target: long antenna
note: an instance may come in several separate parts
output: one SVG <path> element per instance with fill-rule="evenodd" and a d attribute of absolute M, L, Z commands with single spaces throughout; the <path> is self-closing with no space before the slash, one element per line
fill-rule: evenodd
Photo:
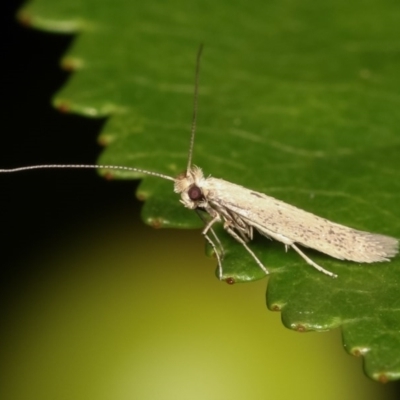
<path fill-rule="evenodd" d="M 104 169 L 136 172 L 168 180 L 175 181 L 173 177 L 160 173 L 154 172 L 132 167 L 112 165 L 100 165 L 78 164 L 50 164 L 48 165 L 36 165 L 7 169 L 0 169 L 0 173 L 11 173 L 31 170 L 48 169 Z M 187 168 L 186 173 L 190 170 L 192 163 L 192 159 L 195 135 L 196 131 L 198 100 L 199 74 L 200 66 L 200 61 L 203 48 L 203 44 L 200 44 L 197 55 L 196 61 L 195 80 L 195 84 L 193 108 L 193 114 L 191 130 Z"/>
<path fill-rule="evenodd" d="M 31 166 L 21 167 L 10 169 L 0 169 L 0 173 L 11 173 L 31 170 L 46 169 L 106 169 L 124 171 L 128 171 L 142 173 L 148 175 L 159 177 L 168 180 L 175 181 L 174 178 L 164 174 L 159 173 L 132 167 L 121 166 L 109 165 L 99 165 L 77 164 L 51 164 L 47 165 L 35 165 Z"/>
<path fill-rule="evenodd" d="M 186 172 L 187 174 L 190 169 L 192 165 L 192 160 L 194 143 L 196 128 L 197 119 L 198 97 L 199 78 L 200 62 L 202 52 L 203 48 L 203 44 L 200 44 L 198 51 L 196 60 L 195 81 L 194 97 L 193 106 L 193 114 L 191 130 L 190 142 L 189 147 L 188 162 Z"/>

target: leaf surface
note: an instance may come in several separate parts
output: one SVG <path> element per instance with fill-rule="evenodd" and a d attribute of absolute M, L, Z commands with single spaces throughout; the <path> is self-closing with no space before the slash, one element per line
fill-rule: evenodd
<path fill-rule="evenodd" d="M 19 19 L 37 28 L 62 33 L 78 33 L 75 42 L 63 60 L 64 67 L 75 71 L 67 84 L 54 98 L 57 108 L 90 117 L 110 116 L 99 140 L 106 146 L 98 163 L 132 166 L 175 176 L 186 168 L 192 105 L 196 48 L 201 43 L 206 43 L 201 66 L 198 126 L 193 160 L 208 174 L 254 189 L 336 222 L 359 229 L 400 237 L 400 133 L 400 67 L 399 36 L 400 4 L 392 1 L 292 0 L 278 2 L 252 1 L 153 1 L 149 2 L 77 0 L 35 0 L 20 10 Z M 293 250 L 286 253 L 282 244 L 257 236 L 251 246 L 271 272 L 268 284 L 267 303 L 269 308 L 281 311 L 284 325 L 297 330 L 325 330 L 341 326 L 345 348 L 350 353 L 364 356 L 366 373 L 372 378 L 383 381 L 400 378 L 400 256 L 389 263 L 364 265 L 336 260 L 308 249 L 306 253 L 315 261 L 340 276 L 335 281 L 311 268 Z M 145 201 L 142 218 L 156 226 L 191 228 L 202 226 L 197 216 L 182 208 L 168 181 L 120 172 L 113 174 L 118 178 L 143 178 L 137 195 Z M 225 248 L 224 276 L 237 282 L 261 279 L 263 274 L 243 248 L 219 229 L 218 233 Z"/>

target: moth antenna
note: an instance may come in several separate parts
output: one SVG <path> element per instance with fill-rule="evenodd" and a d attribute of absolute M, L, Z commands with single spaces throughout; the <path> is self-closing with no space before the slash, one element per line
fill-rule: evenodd
<path fill-rule="evenodd" d="M 194 143 L 196 128 L 197 119 L 198 97 L 199 77 L 200 65 L 200 61 L 203 48 L 203 44 L 200 44 L 198 51 L 196 60 L 195 79 L 194 97 L 193 104 L 193 116 L 192 121 L 190 141 L 189 148 L 188 161 L 186 173 L 189 171 L 192 165 L 192 160 Z"/>
<path fill-rule="evenodd" d="M 137 168 L 131 167 L 111 165 L 100 165 L 78 164 L 46 164 L 44 165 L 36 165 L 6 169 L 0 169 L 0 173 L 8 173 L 21 172 L 30 170 L 49 169 L 106 169 L 115 170 L 136 172 L 161 178 L 166 180 L 175 181 L 173 177 L 161 173 L 149 171 Z M 193 150 L 196 130 L 197 117 L 198 101 L 199 74 L 200 68 L 200 62 L 203 48 L 203 44 L 200 44 L 197 54 L 196 60 L 195 79 L 194 97 L 193 104 L 193 114 L 189 147 L 188 161 L 186 173 L 190 170 L 192 163 Z"/>
<path fill-rule="evenodd" d="M 148 175 L 157 177 L 168 180 L 175 181 L 174 178 L 164 174 L 156 172 L 149 171 L 137 168 L 124 166 L 108 165 L 100 165 L 78 164 L 49 164 L 47 165 L 35 165 L 15 168 L 9 169 L 0 169 L 0 173 L 10 173 L 41 169 L 106 169 L 124 171 L 128 171 L 142 173 Z"/>

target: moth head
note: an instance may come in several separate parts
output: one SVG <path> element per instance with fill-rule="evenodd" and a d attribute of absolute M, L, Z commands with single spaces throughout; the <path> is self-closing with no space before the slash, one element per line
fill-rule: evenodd
<path fill-rule="evenodd" d="M 189 170 L 179 175 L 175 178 L 174 187 L 174 191 L 181 194 L 181 201 L 184 206 L 191 209 L 194 209 L 198 207 L 203 207 L 206 203 L 203 187 L 205 180 L 202 170 L 198 167 L 194 166 Z"/>

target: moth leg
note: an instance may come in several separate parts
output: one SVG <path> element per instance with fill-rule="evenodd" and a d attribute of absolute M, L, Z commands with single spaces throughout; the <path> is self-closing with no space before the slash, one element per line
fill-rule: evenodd
<path fill-rule="evenodd" d="M 237 235 L 235 231 L 228 226 L 225 226 L 226 231 L 236 240 L 244 246 L 244 247 L 247 251 L 253 258 L 261 269 L 265 272 L 266 275 L 269 275 L 269 272 L 255 254 L 249 247 L 245 241 L 238 235 Z"/>
<path fill-rule="evenodd" d="M 209 223 L 204 219 L 202 214 L 197 210 L 196 211 L 200 218 L 206 225 L 202 232 L 203 235 L 212 248 L 216 256 L 218 264 L 218 269 L 219 279 L 222 280 L 223 271 L 222 266 L 222 262 L 224 251 L 222 244 L 219 239 L 215 232 L 212 228 L 212 225 L 220 219 L 216 215 Z M 212 240 L 208 234 L 208 231 L 210 231 L 215 241 Z M 217 246 L 219 247 L 222 257 L 219 253 Z"/>
<path fill-rule="evenodd" d="M 291 247 L 310 265 L 317 269 L 319 271 L 333 278 L 335 278 L 338 276 L 337 275 L 323 268 L 310 259 L 307 255 L 302 252 L 296 245 L 292 243 L 290 246 Z"/>
<path fill-rule="evenodd" d="M 202 232 L 203 235 L 206 235 L 209 230 L 211 229 L 215 222 L 220 221 L 220 219 L 219 215 L 216 215 L 207 223 Z M 201 216 L 199 217 L 203 219 L 204 223 L 205 222 L 204 220 Z"/>
<path fill-rule="evenodd" d="M 215 217 L 208 223 L 207 224 L 203 230 L 202 233 L 205 237 L 208 233 L 208 231 L 211 231 L 213 238 L 214 236 L 215 241 L 219 247 L 223 256 L 224 252 L 223 246 L 217 235 L 213 229 L 212 230 L 212 226 L 215 222 L 219 221 L 219 217 Z"/>
<path fill-rule="evenodd" d="M 219 280 L 222 280 L 222 274 L 223 274 L 221 258 L 217 249 L 217 247 L 213 241 L 208 235 L 206 232 L 205 234 L 203 234 L 208 243 L 210 244 L 216 256 L 218 264 L 218 268 Z M 219 240 L 216 235 L 214 231 L 211 228 L 211 231 L 219 243 L 220 244 Z"/>
<path fill-rule="evenodd" d="M 212 228 L 208 229 L 211 231 L 213 238 L 214 236 L 215 241 L 219 247 L 221 254 L 221 259 L 223 259 L 224 255 L 224 249 L 222 244 L 214 230 Z"/>

